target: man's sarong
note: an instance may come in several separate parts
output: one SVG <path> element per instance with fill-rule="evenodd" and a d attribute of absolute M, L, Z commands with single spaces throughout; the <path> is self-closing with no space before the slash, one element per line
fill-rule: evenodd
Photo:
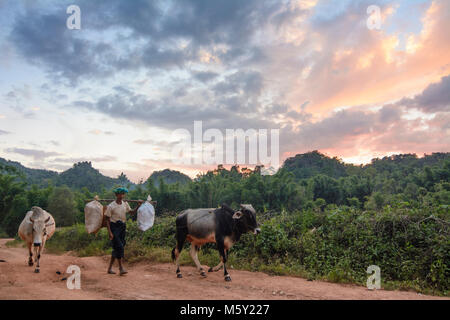
<path fill-rule="evenodd" d="M 126 224 L 121 221 L 114 222 L 116 223 L 111 222 L 110 225 L 111 231 L 113 235 L 112 245 L 113 249 L 112 253 L 112 257 L 116 258 L 120 258 L 119 259 L 124 257 L 124 249 L 126 242 L 125 238 L 126 234 Z"/>

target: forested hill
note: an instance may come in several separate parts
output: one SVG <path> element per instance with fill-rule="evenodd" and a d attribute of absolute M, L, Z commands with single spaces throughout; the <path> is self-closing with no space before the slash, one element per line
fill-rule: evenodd
<path fill-rule="evenodd" d="M 293 157 L 287 158 L 283 165 L 284 169 L 294 174 L 297 179 L 305 179 L 319 175 L 325 175 L 329 177 L 336 178 L 344 177 L 355 174 L 358 175 L 365 173 L 382 174 L 385 176 L 390 175 L 403 175 L 411 173 L 415 170 L 423 169 L 428 166 L 430 167 L 438 164 L 446 160 L 450 160 L 450 153 L 433 153 L 420 158 L 415 154 L 401 154 L 372 159 L 371 163 L 364 165 L 360 165 L 346 164 L 340 159 L 336 157 L 331 158 L 317 151 L 313 151 L 302 154 L 298 154 Z"/>
<path fill-rule="evenodd" d="M 173 184 L 178 182 L 182 185 L 187 183 L 191 181 L 190 177 L 178 171 L 167 169 L 160 171 L 155 171 L 151 174 L 150 178 L 153 182 L 155 186 L 159 186 L 159 183 L 160 179 L 164 179 L 162 180 L 167 184 Z"/>
<path fill-rule="evenodd" d="M 431 180 L 430 169 L 425 169 L 450 160 L 450 153 L 434 153 L 420 158 L 414 154 L 402 154 L 373 159 L 370 164 L 360 166 L 345 163 L 336 157 L 331 158 L 317 151 L 312 151 L 286 159 L 282 167 L 284 171 L 292 173 L 295 180 L 300 181 L 319 176 L 324 176 L 335 179 L 356 176 L 370 178 L 374 183 L 384 184 L 389 181 L 400 181 L 421 185 L 420 181 L 416 181 L 419 176 L 429 175 Z M 123 173 L 116 178 L 109 177 L 100 173 L 98 169 L 93 168 L 91 162 L 80 162 L 73 165 L 73 167 L 59 174 L 54 171 L 27 168 L 18 162 L 11 161 L 0 158 L 0 163 L 15 168 L 23 175 L 28 186 L 35 185 L 39 187 L 45 187 L 51 184 L 55 186 L 61 186 L 65 185 L 75 190 L 79 190 L 85 187 L 92 192 L 99 192 L 105 189 L 110 189 L 118 185 L 125 186 L 131 189 L 137 187 Z M 176 184 L 185 185 L 192 181 L 189 176 L 174 170 L 167 169 L 153 172 L 149 178 L 157 188 L 161 179 L 167 184 Z M 437 171 L 433 173 L 437 181 L 447 180 Z M 404 187 L 404 184 L 396 183 L 400 187 Z M 447 171 L 443 167 L 443 175 Z"/>
<path fill-rule="evenodd" d="M 305 179 L 319 174 L 323 174 L 334 178 L 338 178 L 347 175 L 347 169 L 356 167 L 350 164 L 346 164 L 336 157 L 332 158 L 328 157 L 317 151 L 313 151 L 311 152 L 297 155 L 286 159 L 283 166 L 287 171 L 292 172 L 297 179 Z"/>
<path fill-rule="evenodd" d="M 97 169 L 93 168 L 91 162 L 81 162 L 74 164 L 72 168 L 60 173 L 54 171 L 28 168 L 17 162 L 6 160 L 0 157 L 0 164 L 16 168 L 18 173 L 22 175 L 28 187 L 35 185 L 41 188 L 47 187 L 48 185 L 61 186 L 65 185 L 73 189 L 80 189 L 85 187 L 92 192 L 97 192 L 103 189 L 109 189 L 117 185 L 133 187 L 133 183 L 123 174 L 116 178 L 111 178 L 100 173 Z"/>
<path fill-rule="evenodd" d="M 61 186 L 65 185 L 74 190 L 79 190 L 85 187 L 92 192 L 99 192 L 103 189 L 110 189 L 116 186 L 125 186 L 132 190 L 136 186 L 123 173 L 116 178 L 105 176 L 92 166 L 92 162 L 80 162 L 73 165 L 73 167 L 59 174 L 54 171 L 28 168 L 19 163 L 0 158 L 0 164 L 16 168 L 18 172 L 22 174 L 25 179 L 26 184 L 29 186 L 35 185 L 39 187 L 47 187 L 48 185 Z M 157 188 L 161 179 L 168 184 L 173 184 L 177 182 L 183 185 L 191 181 L 190 177 L 178 171 L 166 169 L 165 170 L 153 172 L 150 177 Z"/>
<path fill-rule="evenodd" d="M 0 158 L 0 164 L 16 168 L 20 172 L 24 174 L 26 179 L 27 183 L 36 185 L 40 187 L 47 185 L 49 180 L 54 180 L 58 177 L 58 173 L 54 171 L 38 169 L 31 169 L 24 166 L 21 163 L 4 159 L 5 158 Z"/>
<path fill-rule="evenodd" d="M 130 187 L 134 184 L 122 173 L 118 178 L 111 178 L 100 173 L 98 169 L 93 168 L 91 162 L 81 162 L 73 165 L 73 167 L 61 173 L 56 180 L 56 185 L 65 185 L 75 189 L 79 189 L 86 187 L 90 191 L 100 191 L 102 188 L 107 189 L 111 188 L 116 185 L 126 186 Z"/>

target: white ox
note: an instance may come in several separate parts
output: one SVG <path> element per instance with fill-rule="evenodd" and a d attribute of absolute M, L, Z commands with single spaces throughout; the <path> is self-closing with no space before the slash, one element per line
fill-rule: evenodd
<path fill-rule="evenodd" d="M 46 241 L 52 236 L 55 231 L 55 221 L 51 214 L 39 207 L 34 206 L 26 215 L 19 227 L 18 233 L 21 239 L 26 242 L 29 250 L 29 260 L 28 262 L 29 266 L 33 266 L 33 257 L 32 246 L 34 249 L 34 260 L 36 263 L 35 273 L 39 273 L 40 263 L 39 264 L 41 252 L 44 248 Z"/>

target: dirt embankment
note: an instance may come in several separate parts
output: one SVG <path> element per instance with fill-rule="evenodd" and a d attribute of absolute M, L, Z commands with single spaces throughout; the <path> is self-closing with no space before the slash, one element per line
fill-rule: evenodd
<path fill-rule="evenodd" d="M 202 278 L 193 267 L 182 267 L 183 279 L 176 279 L 175 268 L 173 264 L 155 264 L 141 263 L 128 266 L 129 273 L 125 276 L 109 275 L 106 271 L 109 257 L 89 257 L 81 258 L 68 255 L 55 255 L 44 253 L 41 259 L 41 272 L 37 274 L 33 272 L 34 268 L 27 265 L 28 255 L 27 250 L 23 248 L 7 248 L 5 244 L 12 239 L 0 239 L 0 259 L 6 262 L 0 262 L 0 299 L 163 299 L 217 299 L 221 300 L 228 299 L 446 299 L 441 297 L 426 296 L 411 292 L 389 291 L 382 290 L 370 291 L 366 287 L 330 283 L 319 281 L 308 281 L 302 278 L 279 276 L 270 276 L 264 273 L 233 270 L 229 270 L 233 280 L 230 284 L 223 281 L 223 272 L 209 273 L 207 278 Z M 63 278 L 68 276 L 65 272 L 69 265 L 78 265 L 81 270 L 81 290 L 69 290 Z"/>

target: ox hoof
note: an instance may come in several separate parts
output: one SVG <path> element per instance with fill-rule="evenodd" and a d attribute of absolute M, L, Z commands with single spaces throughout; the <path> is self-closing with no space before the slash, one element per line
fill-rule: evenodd
<path fill-rule="evenodd" d="M 208 272 L 213 272 L 214 271 L 212 267 L 211 266 L 208 270 Z"/>
<path fill-rule="evenodd" d="M 207 276 L 205 271 L 201 271 L 200 275 L 203 277 L 206 277 Z"/>
<path fill-rule="evenodd" d="M 182 278 L 183 277 L 181 273 L 178 273 L 177 276 L 177 278 Z"/>
<path fill-rule="evenodd" d="M 41 271 L 39 269 L 34 269 L 36 270 L 33 272 L 38 273 Z"/>
<path fill-rule="evenodd" d="M 225 281 L 230 282 L 232 280 L 230 276 L 228 275 L 226 276 L 225 277 Z"/>

